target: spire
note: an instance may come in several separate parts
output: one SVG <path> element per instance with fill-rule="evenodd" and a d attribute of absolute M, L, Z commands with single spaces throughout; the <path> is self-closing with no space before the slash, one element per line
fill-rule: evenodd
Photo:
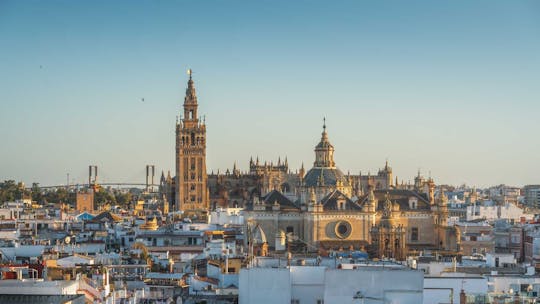
<path fill-rule="evenodd" d="M 389 197 L 389 193 L 387 192 L 385 195 L 385 200 L 383 204 L 383 217 L 388 217 L 390 216 L 393 209 L 393 205 Z"/>
<path fill-rule="evenodd" d="M 317 202 L 314 188 L 312 188 L 314 187 L 310 188 L 310 203 L 316 204 Z"/>
<path fill-rule="evenodd" d="M 368 200 L 368 202 L 375 202 L 376 200 L 375 195 L 373 189 L 373 187 L 369 187 Z"/>
<path fill-rule="evenodd" d="M 367 201 L 365 205 L 366 208 L 365 211 L 370 212 L 375 212 L 377 208 L 378 203 L 374 193 L 373 187 L 369 187 L 369 191 L 367 197 Z"/>
<path fill-rule="evenodd" d="M 448 197 L 446 196 L 444 188 L 441 188 L 439 194 L 439 199 L 441 203 L 446 203 L 448 201 Z"/>
<path fill-rule="evenodd" d="M 315 153 L 316 158 L 314 163 L 314 167 L 335 167 L 335 163 L 333 158 L 334 148 L 328 140 L 328 136 L 326 130 L 326 120 L 324 117 L 323 122 L 323 131 L 321 135 L 321 139 L 315 148 Z"/>
<path fill-rule="evenodd" d="M 328 138 L 326 130 L 326 120 L 324 116 L 323 121 L 323 130 L 322 135 L 321 142 L 324 141 L 328 141 Z"/>
<path fill-rule="evenodd" d="M 189 127 L 188 128 L 197 126 L 199 121 L 198 119 L 197 112 L 198 105 L 195 87 L 192 77 L 192 72 L 190 68 L 188 71 L 189 76 L 188 85 L 186 91 L 183 108 L 184 108 L 183 122 L 185 127 Z"/>
<path fill-rule="evenodd" d="M 190 69 L 188 69 L 189 80 L 188 81 L 188 86 L 186 90 L 185 103 L 186 104 L 197 104 L 197 100 L 196 91 L 194 85 L 194 83 L 192 77 L 192 70 Z"/>
<path fill-rule="evenodd" d="M 160 184 L 164 184 L 166 181 L 164 172 L 162 169 L 160 180 Z"/>

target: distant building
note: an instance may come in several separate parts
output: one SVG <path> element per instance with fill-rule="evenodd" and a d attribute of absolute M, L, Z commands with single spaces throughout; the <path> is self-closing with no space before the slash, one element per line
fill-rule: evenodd
<path fill-rule="evenodd" d="M 469 221 L 480 219 L 483 219 L 489 221 L 493 221 L 499 219 L 505 219 L 517 222 L 522 221 L 529 220 L 533 219 L 534 215 L 533 214 L 525 213 L 523 209 L 513 203 L 509 203 L 497 204 L 488 200 L 483 202 L 478 202 L 472 205 L 467 206 L 466 220 Z"/>
<path fill-rule="evenodd" d="M 456 226 L 460 231 L 461 243 L 460 241 L 462 255 L 471 256 L 479 254 L 484 256 L 488 253 L 495 253 L 495 239 L 493 233 L 493 227 L 485 222 L 466 222 L 462 223 L 457 223 Z"/>
<path fill-rule="evenodd" d="M 490 199 L 495 201 L 499 203 L 507 203 L 505 202 L 517 204 L 519 198 L 521 194 L 521 189 L 517 187 L 513 187 L 505 185 L 497 185 L 499 186 L 492 187 L 488 189 L 488 194 Z"/>
<path fill-rule="evenodd" d="M 90 213 L 94 212 L 94 194 L 93 190 L 88 190 L 88 192 L 77 192 L 76 197 L 76 210 L 80 212 L 90 212 Z"/>
<path fill-rule="evenodd" d="M 540 207 L 540 185 L 527 185 L 524 187 L 524 191 L 525 203 L 526 205 L 531 207 L 536 208 Z"/>

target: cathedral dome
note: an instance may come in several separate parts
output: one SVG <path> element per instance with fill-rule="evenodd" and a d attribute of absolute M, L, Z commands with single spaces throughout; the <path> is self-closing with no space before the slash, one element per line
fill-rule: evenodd
<path fill-rule="evenodd" d="M 322 168 L 314 167 L 308 171 L 304 178 L 304 182 L 306 187 L 329 186 L 336 186 L 339 180 L 344 184 L 342 185 L 348 185 L 348 181 L 343 173 L 337 168 Z"/>

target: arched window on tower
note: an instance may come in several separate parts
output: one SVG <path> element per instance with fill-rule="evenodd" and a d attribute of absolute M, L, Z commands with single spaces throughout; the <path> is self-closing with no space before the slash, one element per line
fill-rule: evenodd
<path fill-rule="evenodd" d="M 191 133 L 191 145 L 195 145 L 195 133 Z"/>
<path fill-rule="evenodd" d="M 189 119 L 193 119 L 193 110 L 190 110 L 189 113 Z"/>

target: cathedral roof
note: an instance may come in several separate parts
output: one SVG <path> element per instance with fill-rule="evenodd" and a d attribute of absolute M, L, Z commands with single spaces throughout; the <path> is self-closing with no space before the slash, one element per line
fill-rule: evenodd
<path fill-rule="evenodd" d="M 343 173 L 337 168 L 326 168 L 314 167 L 308 171 L 304 178 L 305 186 L 309 187 L 324 186 L 322 185 L 329 186 L 335 186 L 340 179 L 343 183 L 343 185 L 348 185 L 348 181 Z"/>
<path fill-rule="evenodd" d="M 272 205 L 276 203 L 280 205 L 280 209 L 282 210 L 287 209 L 299 210 L 300 208 L 292 201 L 280 192 L 276 190 L 272 190 L 272 191 L 262 197 L 262 201 L 268 205 Z"/>
<path fill-rule="evenodd" d="M 358 204 L 354 202 L 339 190 L 334 190 L 323 198 L 322 198 L 321 202 L 325 211 L 329 211 L 340 210 L 338 204 L 339 199 L 345 201 L 345 210 L 352 211 L 361 211 L 362 207 Z"/>
<path fill-rule="evenodd" d="M 289 199 L 284 195 L 280 192 L 276 190 L 272 190 L 272 191 L 268 193 L 261 198 L 261 203 L 265 205 L 265 210 L 271 211 L 274 204 L 278 204 L 280 206 L 280 210 L 285 211 L 299 211 L 300 207 L 294 202 Z M 247 210 L 253 210 L 253 204 L 247 205 Z"/>
<path fill-rule="evenodd" d="M 418 202 L 416 210 L 429 210 L 431 209 L 428 197 L 425 194 L 410 190 L 396 189 L 390 189 L 388 190 L 375 190 L 374 193 L 376 199 L 379 203 L 377 209 L 378 210 L 383 210 L 384 206 L 383 202 L 387 199 L 386 197 L 388 194 L 388 199 L 392 202 L 397 203 L 399 207 L 395 206 L 402 211 L 407 211 L 411 210 L 409 203 L 409 198 L 413 197 L 417 198 Z M 363 195 L 365 196 L 360 197 L 359 201 L 361 205 L 365 204 L 368 200 L 368 195 Z"/>

